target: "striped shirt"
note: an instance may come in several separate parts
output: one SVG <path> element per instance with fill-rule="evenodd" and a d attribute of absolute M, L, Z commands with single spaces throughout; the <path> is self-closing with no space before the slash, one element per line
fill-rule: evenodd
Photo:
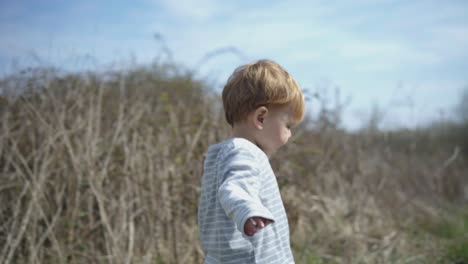
<path fill-rule="evenodd" d="M 210 146 L 205 159 L 198 213 L 199 236 L 205 255 L 205 264 L 265 263 L 272 264 L 283 264 L 294 263 L 290 245 L 288 221 L 275 176 L 272 169 L 268 158 L 262 150 L 248 140 L 240 138 L 233 138 L 218 144 Z M 274 221 L 250 237 L 244 233 L 244 226 L 247 220 L 254 216 L 262 217 Z"/>

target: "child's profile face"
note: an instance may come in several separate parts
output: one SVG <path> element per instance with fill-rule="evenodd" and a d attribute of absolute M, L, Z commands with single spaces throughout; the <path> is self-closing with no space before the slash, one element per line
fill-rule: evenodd
<path fill-rule="evenodd" d="M 290 110 L 289 106 L 282 106 L 280 107 L 271 107 L 268 109 L 268 113 L 263 122 L 263 128 L 260 136 L 257 141 L 263 151 L 269 156 L 273 155 L 278 149 L 287 143 L 291 135 L 291 131 L 292 123 L 290 115 Z"/>

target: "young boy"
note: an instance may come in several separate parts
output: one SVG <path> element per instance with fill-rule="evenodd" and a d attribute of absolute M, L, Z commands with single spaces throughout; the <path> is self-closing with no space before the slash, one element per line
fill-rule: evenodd
<path fill-rule="evenodd" d="M 289 73 L 276 63 L 268 60 L 261 60 L 237 68 L 228 80 L 222 94 L 225 116 L 232 129 L 232 138 L 209 147 L 205 160 L 198 214 L 199 236 L 205 255 L 205 263 L 254 263 L 281 264 L 294 263 L 290 245 L 288 221 L 275 176 L 268 159 L 282 146 L 286 144 L 291 134 L 290 128 L 300 122 L 304 115 L 304 97 L 299 86 Z"/>

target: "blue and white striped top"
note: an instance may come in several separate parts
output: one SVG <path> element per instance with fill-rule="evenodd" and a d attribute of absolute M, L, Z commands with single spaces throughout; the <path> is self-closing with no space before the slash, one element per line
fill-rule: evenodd
<path fill-rule="evenodd" d="M 233 138 L 218 144 L 210 146 L 205 159 L 198 213 L 199 236 L 205 255 L 205 264 L 255 263 L 280 264 L 294 263 L 290 245 L 288 221 L 276 179 L 266 154 L 254 144 L 243 138 Z M 244 224 L 252 216 L 258 216 L 274 221 L 250 237 L 244 233 Z"/>

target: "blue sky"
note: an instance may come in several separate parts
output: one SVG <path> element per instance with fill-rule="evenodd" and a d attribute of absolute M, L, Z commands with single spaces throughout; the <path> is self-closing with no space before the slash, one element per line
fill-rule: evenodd
<path fill-rule="evenodd" d="M 147 63 L 156 59 L 167 60 L 167 55 L 162 53 L 163 42 L 171 51 L 173 60 L 197 71 L 197 76 L 208 79 L 218 91 L 234 68 L 242 63 L 261 58 L 273 59 L 285 67 L 309 94 L 318 93 L 329 96 L 332 103 L 335 87 L 339 88 L 342 100 L 351 99 L 344 112 L 344 122 L 347 127 L 356 128 L 366 121 L 373 106 L 378 105 L 385 114 L 381 125 L 388 127 L 415 127 L 441 117 L 441 112 L 449 116 L 468 81 L 468 1 L 434 1 L 428 0 L 410 1 L 368 0 L 330 1 L 246 1 L 183 0 L 97 1 L 86 0 L 76 1 L 53 0 L 45 1 L 0 1 L 0 74 L 11 71 L 13 61 L 20 66 L 41 64 L 80 69 L 110 67 L 117 67 L 132 59 L 138 63 Z M 203 60 L 208 53 L 233 46 L 239 53 L 226 53 Z M 309 101 L 311 112 L 315 110 L 316 100 Z M 154 38 L 156 33 L 163 37 L 164 42 Z"/>

